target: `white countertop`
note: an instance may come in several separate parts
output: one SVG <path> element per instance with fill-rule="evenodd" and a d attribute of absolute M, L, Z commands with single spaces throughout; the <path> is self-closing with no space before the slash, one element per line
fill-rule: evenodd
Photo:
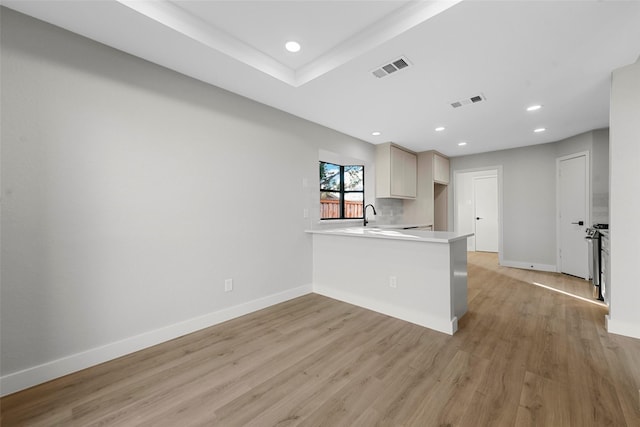
<path fill-rule="evenodd" d="M 348 227 L 346 228 L 325 229 L 311 230 L 306 230 L 307 233 L 339 236 L 383 239 L 404 240 L 421 242 L 448 243 L 469 237 L 474 233 L 464 233 L 437 231 L 425 231 L 414 229 L 393 229 L 378 227 Z"/>

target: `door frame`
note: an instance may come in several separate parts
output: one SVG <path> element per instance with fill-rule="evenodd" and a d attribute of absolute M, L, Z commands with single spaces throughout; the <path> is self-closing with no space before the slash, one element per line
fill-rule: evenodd
<path fill-rule="evenodd" d="M 590 210 L 592 196 L 590 183 L 591 179 L 591 174 L 590 151 L 583 151 L 556 158 L 556 272 L 561 272 L 561 258 L 560 254 L 561 244 L 560 199 L 560 165 L 562 161 L 585 156 L 585 166 L 586 170 L 585 177 L 585 190 L 586 194 L 585 201 L 585 226 L 590 227 L 591 223 L 591 208 Z"/>
<path fill-rule="evenodd" d="M 476 168 L 457 170 L 453 171 L 453 196 L 449 198 L 450 202 L 453 206 L 453 218 L 454 230 L 458 223 L 459 210 L 457 204 L 457 196 L 459 193 L 459 188 L 461 177 L 461 175 L 471 173 L 480 173 L 485 172 L 487 176 L 497 175 L 498 195 L 498 252 L 499 264 L 503 265 L 503 165 L 496 165 L 494 166 L 489 166 Z"/>

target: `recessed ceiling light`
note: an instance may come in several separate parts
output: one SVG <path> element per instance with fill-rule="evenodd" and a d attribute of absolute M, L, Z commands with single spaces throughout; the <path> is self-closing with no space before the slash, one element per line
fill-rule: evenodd
<path fill-rule="evenodd" d="M 537 105 L 532 105 L 526 108 L 526 111 L 530 111 L 529 112 L 538 110 L 543 107 L 542 106 L 542 105 L 535 104 Z"/>
<path fill-rule="evenodd" d="M 467 142 L 460 142 L 459 141 L 458 146 L 463 146 L 467 145 Z"/>
<path fill-rule="evenodd" d="M 372 132 L 373 137 L 374 136 L 378 136 L 381 135 L 381 132 L 377 131 L 376 131 Z"/>
<path fill-rule="evenodd" d="M 285 45 L 286 50 L 293 53 L 300 51 L 301 47 L 299 43 L 295 41 L 287 41 Z"/>
<path fill-rule="evenodd" d="M 438 127 L 437 128 L 436 126 L 435 131 L 439 132 L 445 130 L 445 127 L 441 126 Z"/>
<path fill-rule="evenodd" d="M 536 133 L 540 133 L 546 131 L 546 128 L 538 128 L 533 131 Z"/>

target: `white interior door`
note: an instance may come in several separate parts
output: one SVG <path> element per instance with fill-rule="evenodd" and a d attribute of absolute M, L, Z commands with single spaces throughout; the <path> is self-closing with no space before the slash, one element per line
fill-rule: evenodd
<path fill-rule="evenodd" d="M 475 212 L 475 251 L 498 252 L 498 185 L 496 176 L 490 176 L 488 177 L 477 177 L 473 178 Z"/>
<path fill-rule="evenodd" d="M 560 272 L 588 279 L 588 247 L 585 239 L 588 220 L 588 165 L 586 153 L 572 157 L 559 158 L 558 165 L 558 211 L 559 253 Z"/>

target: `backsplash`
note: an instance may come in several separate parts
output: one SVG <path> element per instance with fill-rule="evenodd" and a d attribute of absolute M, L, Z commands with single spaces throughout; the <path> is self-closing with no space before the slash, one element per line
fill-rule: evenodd
<path fill-rule="evenodd" d="M 378 215 L 374 218 L 376 222 L 380 224 L 398 224 L 403 222 L 403 200 L 399 199 L 394 199 L 380 198 L 376 200 L 375 207 Z"/>

